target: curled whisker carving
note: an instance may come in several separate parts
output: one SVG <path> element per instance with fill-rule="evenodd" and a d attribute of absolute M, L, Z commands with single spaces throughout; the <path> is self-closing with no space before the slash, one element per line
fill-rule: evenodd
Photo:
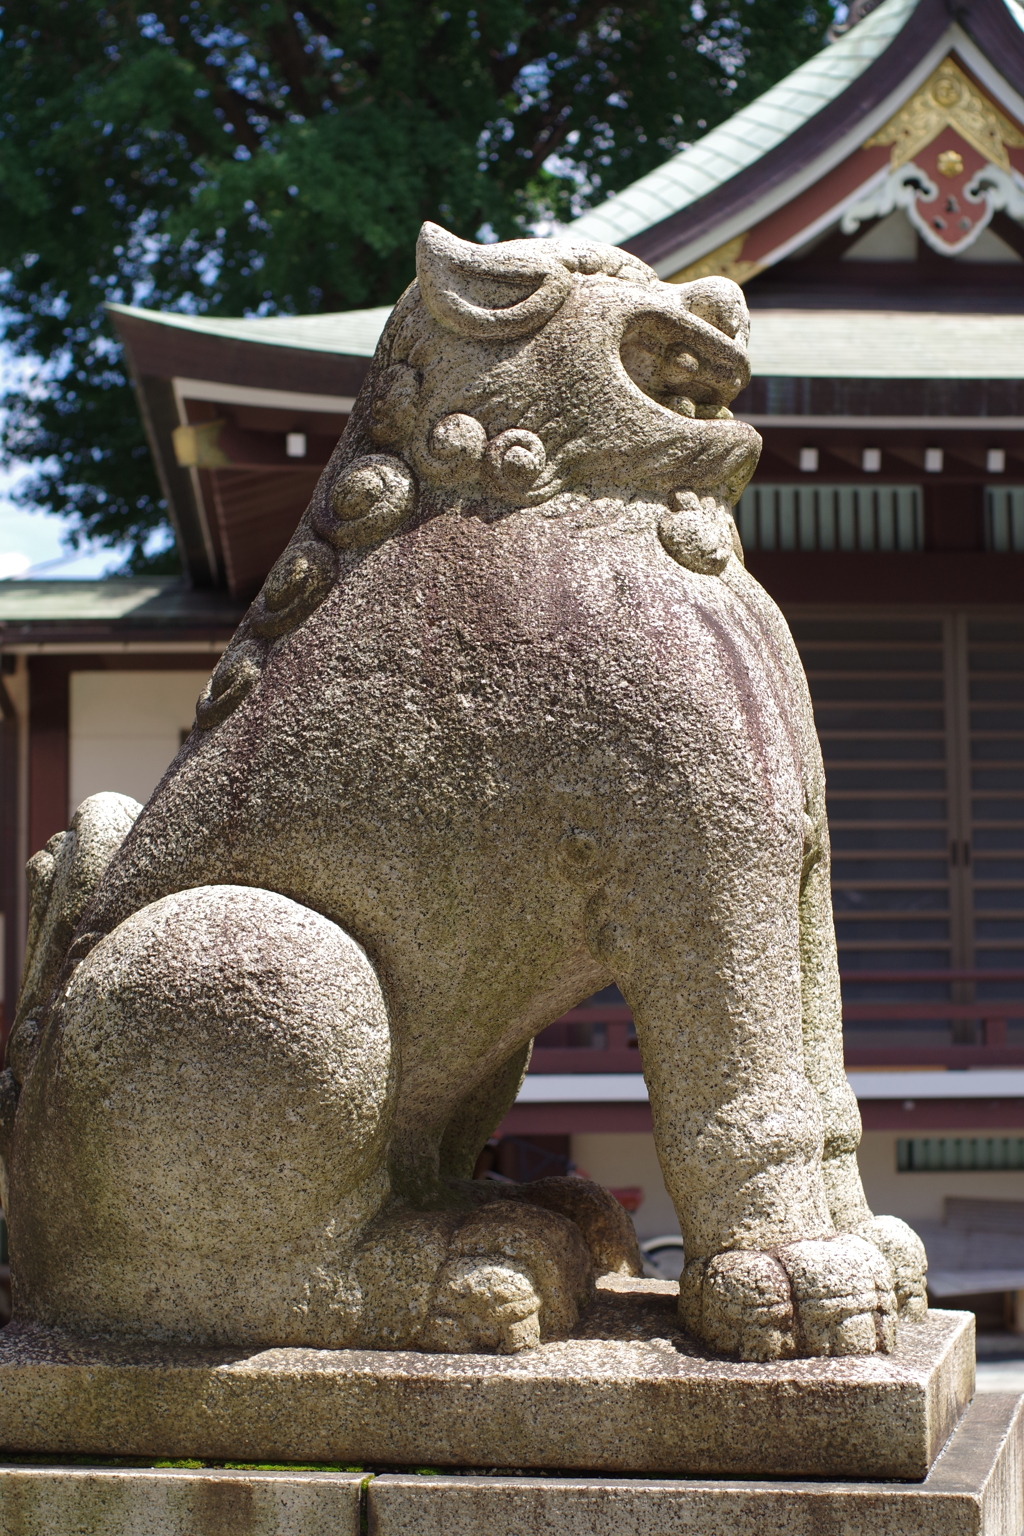
<path fill-rule="evenodd" d="M 315 530 L 335 548 L 340 550 L 365 547 L 387 537 L 408 517 L 416 504 L 416 483 L 412 473 L 401 458 L 383 455 L 373 455 L 356 460 L 344 470 L 332 489 L 328 502 L 319 506 L 311 517 Z"/>

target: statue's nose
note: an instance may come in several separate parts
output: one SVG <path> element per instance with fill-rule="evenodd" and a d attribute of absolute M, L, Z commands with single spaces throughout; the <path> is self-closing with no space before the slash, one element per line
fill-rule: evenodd
<path fill-rule="evenodd" d="M 721 277 L 712 277 L 677 286 L 677 291 L 685 308 L 745 348 L 749 335 L 749 313 L 742 289 L 734 281 Z"/>

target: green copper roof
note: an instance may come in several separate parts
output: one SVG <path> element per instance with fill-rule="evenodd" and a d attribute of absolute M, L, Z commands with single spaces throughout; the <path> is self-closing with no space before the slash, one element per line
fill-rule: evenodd
<path fill-rule="evenodd" d="M 752 314 L 750 349 L 753 376 L 800 377 L 954 378 L 1017 379 L 1024 377 L 1024 315 L 840 309 L 755 309 Z M 273 343 L 311 351 L 371 357 L 391 309 L 387 308 L 275 319 L 215 319 L 164 314 L 148 310 L 111 306 L 137 317 L 232 340 Z M 109 594 L 109 581 L 96 585 Z"/>
<path fill-rule="evenodd" d="M 107 304 L 108 310 L 126 316 L 230 340 L 353 356 L 372 357 L 382 330 L 391 311 L 391 306 L 327 314 L 254 318 L 221 318 L 164 312 L 116 304 Z"/>
<path fill-rule="evenodd" d="M 71 579 L 0 579 L 0 624 L 60 624 L 67 621 L 107 624 L 118 621 L 159 625 L 181 625 L 236 624 L 245 607 L 217 592 L 196 591 L 186 587 L 180 579 L 172 577 L 154 579 L 113 577 L 93 580 Z"/>
<path fill-rule="evenodd" d="M 875 61 L 904 26 L 918 0 L 883 0 L 882 4 L 847 33 L 698 141 L 618 194 L 571 223 L 572 235 L 613 244 L 626 241 L 691 205 L 760 159 L 848 88 Z"/>
<path fill-rule="evenodd" d="M 960 378 L 1024 378 L 1024 315 L 999 315 L 856 310 L 758 309 L 753 312 L 750 349 L 753 376 Z M 292 328 L 286 345 L 343 354 L 371 357 L 390 310 L 385 307 L 371 310 L 301 317 L 280 322 Z M 262 332 L 251 336 L 246 327 L 264 327 L 277 323 L 269 320 L 211 320 L 189 317 L 190 329 L 241 340 L 262 340 Z M 134 309 L 139 317 L 178 324 L 181 317 Z"/>
<path fill-rule="evenodd" d="M 757 377 L 903 378 L 910 379 L 941 378 L 1016 379 L 1024 378 L 1024 315 L 845 310 L 753 310 L 751 318 L 750 351 L 752 374 Z"/>

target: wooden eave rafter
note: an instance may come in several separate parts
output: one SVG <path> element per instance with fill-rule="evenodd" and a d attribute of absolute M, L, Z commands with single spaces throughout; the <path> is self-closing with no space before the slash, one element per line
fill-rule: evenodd
<path fill-rule="evenodd" d="M 189 580 L 199 589 L 229 588 L 245 596 L 254 578 L 248 573 L 234 581 L 234 552 L 226 545 L 216 486 L 209 470 L 179 461 L 174 442 L 176 430 L 216 413 L 219 403 L 230 413 L 246 405 L 312 414 L 311 444 L 316 454 L 304 463 L 279 462 L 282 455 L 257 440 L 260 434 L 227 428 L 223 443 L 225 467 L 240 470 L 267 470 L 289 478 L 295 470 L 317 470 L 327 458 L 326 438 L 337 439 L 340 419 L 349 413 L 370 365 L 369 358 L 211 335 L 115 310 L 111 318 L 124 346 L 155 465 Z M 318 433 L 315 418 L 319 416 L 324 424 Z"/>
<path fill-rule="evenodd" d="M 208 335 L 163 323 L 157 315 L 151 320 L 114 311 L 111 319 L 139 377 L 204 379 L 228 385 L 338 397 L 355 397 L 370 365 L 366 358 Z"/>

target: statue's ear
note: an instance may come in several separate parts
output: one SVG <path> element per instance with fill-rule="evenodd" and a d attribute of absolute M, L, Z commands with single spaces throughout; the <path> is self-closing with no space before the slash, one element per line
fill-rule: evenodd
<path fill-rule="evenodd" d="M 423 224 L 417 243 L 417 276 L 425 304 L 435 319 L 449 330 L 474 339 L 504 340 L 528 335 L 540 328 L 562 305 L 572 284 L 572 274 L 541 242 L 516 241 L 508 244 L 476 245 L 461 240 L 430 222 Z"/>

